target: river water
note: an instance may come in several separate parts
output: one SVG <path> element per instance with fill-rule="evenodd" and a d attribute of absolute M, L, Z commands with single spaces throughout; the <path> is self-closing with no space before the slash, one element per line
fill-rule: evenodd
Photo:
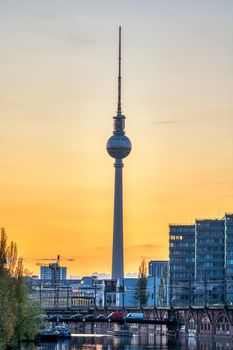
<path fill-rule="evenodd" d="M 149 334 L 135 335 L 130 338 L 122 338 L 113 336 L 101 335 L 92 335 L 74 334 L 70 340 L 62 340 L 56 343 L 50 342 L 45 343 L 45 342 L 38 345 L 31 344 L 22 346 L 21 350 L 121 350 L 119 349 L 128 350 L 150 350 L 154 349 L 159 350 L 184 350 L 188 349 L 193 350 L 233 350 L 233 343 L 231 338 L 227 338 L 213 339 L 209 337 L 200 339 L 181 337 L 178 340 L 173 337 L 170 338 L 166 336 L 156 336 L 153 334 Z"/>

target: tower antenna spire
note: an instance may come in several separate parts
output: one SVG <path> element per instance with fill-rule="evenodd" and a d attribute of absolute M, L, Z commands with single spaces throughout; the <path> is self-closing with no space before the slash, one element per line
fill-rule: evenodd
<path fill-rule="evenodd" d="M 121 115 L 121 26 L 119 26 L 119 48 L 118 65 L 118 100 L 117 115 Z"/>

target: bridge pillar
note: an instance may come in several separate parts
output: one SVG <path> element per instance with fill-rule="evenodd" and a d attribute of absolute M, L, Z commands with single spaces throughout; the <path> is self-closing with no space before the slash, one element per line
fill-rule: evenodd
<path fill-rule="evenodd" d="M 82 333 L 85 334 L 86 332 L 86 326 L 85 322 L 82 322 Z"/>
<path fill-rule="evenodd" d="M 216 322 L 213 322 L 212 325 L 212 336 L 213 338 L 216 334 L 216 326 L 217 328 Z"/>
<path fill-rule="evenodd" d="M 94 329 L 95 323 L 91 323 L 91 333 L 94 334 Z"/>

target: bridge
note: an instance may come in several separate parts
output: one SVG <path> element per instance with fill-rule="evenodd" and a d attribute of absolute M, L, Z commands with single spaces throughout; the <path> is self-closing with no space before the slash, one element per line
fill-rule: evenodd
<path fill-rule="evenodd" d="M 75 320 L 69 317 L 63 317 L 59 319 L 59 317 L 53 316 L 55 317 L 49 320 L 57 321 L 58 320 L 62 322 L 71 323 L 116 323 L 121 325 L 126 324 L 146 324 L 161 325 L 165 325 L 169 327 L 173 327 L 177 325 L 178 324 L 177 320 L 171 320 L 163 319 L 165 320 L 148 319 L 142 318 L 144 319 L 138 318 L 131 319 L 123 318 L 116 319 L 100 318 L 96 317 L 89 319 L 85 320 L 85 318 L 82 320 Z"/>
<path fill-rule="evenodd" d="M 115 321 L 108 320 L 107 317 L 111 312 L 118 311 L 124 311 L 125 315 L 129 313 L 142 312 L 144 315 L 144 319 L 125 319 L 116 321 L 121 324 L 127 323 L 128 324 L 146 325 L 154 328 L 150 328 L 152 332 L 155 332 L 158 327 L 166 326 L 168 332 L 171 330 L 188 335 L 228 336 L 233 336 L 233 306 L 217 305 L 212 305 L 210 306 L 196 306 L 156 307 L 128 308 L 120 309 L 115 307 L 107 308 L 96 308 L 92 307 L 86 308 L 48 308 L 44 311 L 49 315 L 62 315 L 61 321 L 79 324 L 99 324 L 114 323 Z M 71 319 L 71 316 L 80 312 L 84 315 L 90 314 L 93 315 L 93 319 L 84 321 L 81 320 L 77 321 Z M 106 316 L 104 319 L 98 319 L 99 314 Z"/>

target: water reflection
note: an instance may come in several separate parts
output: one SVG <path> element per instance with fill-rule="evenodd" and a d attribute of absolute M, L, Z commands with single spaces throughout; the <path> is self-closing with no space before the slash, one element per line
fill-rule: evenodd
<path fill-rule="evenodd" d="M 195 350 L 228 350 L 233 349 L 233 344 L 231 339 L 219 339 L 215 340 L 209 337 L 201 339 L 180 337 L 179 339 L 171 338 L 164 336 L 157 336 L 153 334 L 144 334 L 135 336 L 131 338 L 124 338 L 104 336 L 77 336 L 67 340 L 63 340 L 56 343 L 42 343 L 38 346 L 31 344 L 22 346 L 21 350 L 150 350 L 154 349 L 159 350 L 188 350 L 186 349 Z"/>

